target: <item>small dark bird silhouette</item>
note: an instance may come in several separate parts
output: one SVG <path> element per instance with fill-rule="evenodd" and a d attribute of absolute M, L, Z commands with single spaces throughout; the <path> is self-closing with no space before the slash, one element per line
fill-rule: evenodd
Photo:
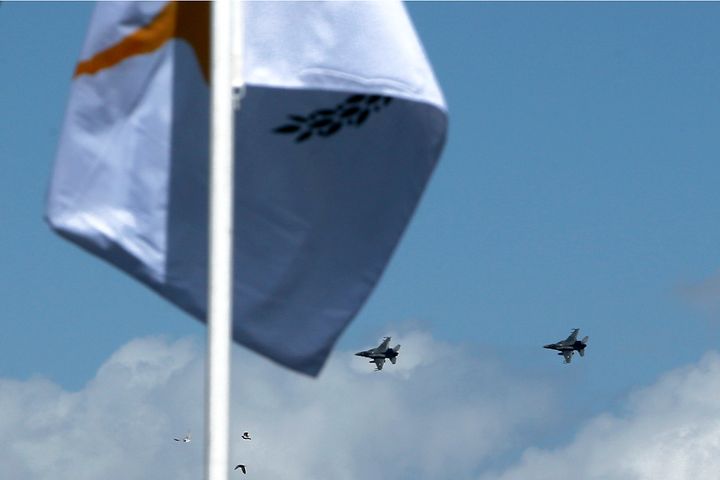
<path fill-rule="evenodd" d="M 243 439 L 247 440 L 251 440 L 249 433 L 250 432 L 244 432 L 242 436 Z"/>
<path fill-rule="evenodd" d="M 245 474 L 246 474 L 246 469 L 245 465 L 241 464 L 238 464 L 234 469 L 234 470 L 241 469 L 242 473 Z"/>

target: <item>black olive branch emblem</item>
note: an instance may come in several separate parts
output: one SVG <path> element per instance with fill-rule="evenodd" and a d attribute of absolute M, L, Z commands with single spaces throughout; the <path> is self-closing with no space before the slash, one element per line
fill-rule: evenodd
<path fill-rule="evenodd" d="M 287 116 L 292 122 L 275 128 L 273 132 L 283 134 L 296 134 L 295 141 L 299 143 L 307 140 L 314 135 L 321 137 L 328 137 L 335 134 L 345 125 L 359 127 L 366 121 L 371 112 L 376 112 L 391 103 L 392 97 L 385 96 L 356 94 L 349 97 L 342 103 L 333 108 L 318 109 L 306 116 L 293 114 Z"/>

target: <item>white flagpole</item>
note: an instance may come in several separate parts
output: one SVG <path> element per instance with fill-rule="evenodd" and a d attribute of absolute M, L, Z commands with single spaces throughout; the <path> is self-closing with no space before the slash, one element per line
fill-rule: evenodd
<path fill-rule="evenodd" d="M 210 241 L 208 299 L 208 339 L 205 419 L 206 431 L 206 480 L 227 480 L 229 469 L 229 400 L 232 305 L 233 187 L 233 107 L 231 53 L 232 25 L 231 0 L 214 0 L 212 4 L 211 25 L 211 60 L 210 167 L 210 213 L 209 236 Z"/>

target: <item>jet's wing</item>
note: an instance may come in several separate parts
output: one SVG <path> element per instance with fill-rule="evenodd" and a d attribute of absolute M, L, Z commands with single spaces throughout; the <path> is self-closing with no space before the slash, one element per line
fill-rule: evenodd
<path fill-rule="evenodd" d="M 385 358 L 375 358 L 374 361 L 376 365 L 378 371 L 382 370 L 385 360 Z"/>
<path fill-rule="evenodd" d="M 562 353 L 564 357 L 565 361 L 566 365 L 567 364 L 571 363 L 572 357 L 574 352 L 571 350 L 564 350 Z"/>
<path fill-rule="evenodd" d="M 392 337 L 385 337 L 382 343 L 377 347 L 376 351 L 379 353 L 384 353 L 387 349 L 389 345 L 391 338 Z"/>
<path fill-rule="evenodd" d="M 575 342 L 576 341 L 579 330 L 580 329 L 573 329 L 571 333 L 564 342 L 565 343 L 571 344 Z"/>

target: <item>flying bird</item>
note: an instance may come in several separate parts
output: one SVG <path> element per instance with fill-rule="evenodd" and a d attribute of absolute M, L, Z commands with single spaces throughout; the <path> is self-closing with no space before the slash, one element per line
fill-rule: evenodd
<path fill-rule="evenodd" d="M 247 431 L 243 433 L 242 438 L 246 440 L 251 440 L 249 433 L 249 431 L 248 433 Z"/>
<path fill-rule="evenodd" d="M 174 438 L 175 441 L 180 442 L 187 443 L 191 442 L 191 437 L 189 432 L 186 436 L 181 439 L 179 438 Z"/>
<path fill-rule="evenodd" d="M 241 464 L 238 464 L 234 469 L 234 470 L 241 469 L 242 473 L 245 474 L 246 474 L 246 469 L 245 465 Z"/>

